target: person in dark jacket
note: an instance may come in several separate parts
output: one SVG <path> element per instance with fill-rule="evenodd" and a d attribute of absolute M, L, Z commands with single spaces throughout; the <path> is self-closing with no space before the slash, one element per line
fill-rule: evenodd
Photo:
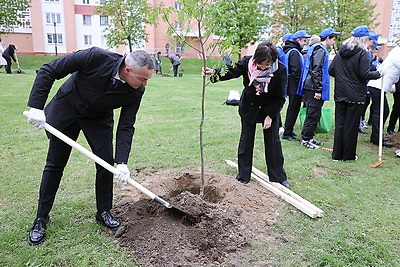
<path fill-rule="evenodd" d="M 370 111 L 371 131 L 370 142 L 376 145 L 379 145 L 380 124 L 381 98 L 381 90 L 382 80 L 376 81 L 373 80 L 372 82 L 368 83 L 367 90 L 368 91 L 371 104 Z M 375 32 L 370 32 L 369 37 L 368 46 L 370 57 L 372 60 L 370 67 L 370 70 L 376 71 L 379 64 L 383 62 L 376 53 L 376 49 L 378 48 L 378 36 Z M 386 91 L 383 94 L 383 121 L 385 122 L 389 114 L 389 107 L 386 95 Z M 386 147 L 393 147 L 393 143 L 388 142 L 386 139 L 383 139 L 382 145 Z M 365 104 L 364 106 L 363 112 L 365 109 Z"/>
<path fill-rule="evenodd" d="M 330 99 L 330 78 L 328 73 L 329 59 L 329 53 L 327 49 L 332 47 L 339 33 L 334 31 L 332 28 L 326 28 L 320 34 L 321 42 L 317 43 L 310 47 L 306 55 L 300 83 L 298 90 L 298 94 L 303 96 L 303 98 L 306 108 L 306 114 L 301 135 L 302 139 L 301 144 L 302 145 L 310 149 L 316 149 L 323 143 L 313 138 L 316 127 L 321 117 L 321 112 L 324 102 Z"/>
<path fill-rule="evenodd" d="M 283 48 L 286 55 L 285 65 L 287 69 L 288 73 L 288 81 L 287 94 L 289 101 L 286 113 L 284 132 L 282 138 L 289 141 L 300 141 L 295 137 L 296 135 L 293 131 L 300 109 L 302 101 L 302 96 L 298 95 L 297 91 L 300 80 L 303 67 L 304 63 L 303 56 L 301 52 L 304 47 L 307 43 L 307 38 L 310 38 L 312 36 L 307 34 L 305 30 L 301 30 L 293 33 L 293 40 L 288 40 Z"/>
<path fill-rule="evenodd" d="M 335 107 L 335 124 L 334 143 L 332 155 L 332 160 L 357 160 L 356 152 L 359 122 L 366 96 L 366 80 L 377 79 L 382 76 L 379 71 L 370 71 L 370 58 L 367 45 L 369 32 L 368 27 L 364 25 L 355 28 L 352 33 L 352 37 L 343 42 L 338 53 L 334 58 L 329 68 L 329 74 L 334 77 L 335 81 L 334 93 Z"/>
<path fill-rule="evenodd" d="M 54 60 L 42 66 L 38 72 L 32 88 L 28 102 L 29 109 L 28 122 L 39 128 L 43 128 L 46 122 L 74 140 L 78 138 L 79 132 L 83 132 L 94 154 L 110 164 L 116 163 L 116 168 L 121 172 L 115 178 L 123 182 L 128 180 L 130 173 L 127 166 L 133 136 L 136 117 L 147 82 L 151 77 L 154 67 L 152 59 L 145 51 L 139 50 L 132 52 L 125 57 L 116 53 L 94 47 L 86 50 L 80 50 Z M 33 245 L 40 244 L 44 240 L 46 227 L 49 221 L 49 215 L 66 165 L 71 152 L 71 147 L 48 132 L 49 144 L 49 149 L 40 187 L 38 206 L 36 217 L 28 237 L 28 244 Z M 97 212 L 95 217 L 97 221 L 111 230 L 115 230 L 120 226 L 120 222 L 111 215 L 113 192 L 113 174 L 96 163 L 96 183 L 95 187 Z M 72 74 L 61 86 L 56 94 L 43 111 L 47 99 L 54 81 L 63 78 Z M 116 134 L 116 146 L 115 157 L 113 157 L 113 109 L 121 108 Z"/>
<path fill-rule="evenodd" d="M 177 54 L 174 53 L 169 55 L 169 59 L 173 67 L 172 67 L 173 69 L 174 77 L 177 77 L 178 75 L 178 68 L 181 63 L 180 60 L 180 56 L 181 55 Z"/>
<path fill-rule="evenodd" d="M 162 75 L 162 64 L 161 55 L 161 51 L 158 51 L 156 55 L 154 57 L 154 68 L 155 74 L 159 74 Z"/>
<path fill-rule="evenodd" d="M 397 121 L 399 122 L 398 125 L 398 130 L 396 131 L 400 132 L 400 81 L 398 81 L 395 85 L 395 91 L 393 94 L 393 102 L 392 109 L 390 115 L 389 122 L 387 128 L 387 132 L 390 136 L 391 135 L 395 133 L 395 128 Z"/>
<path fill-rule="evenodd" d="M 10 44 L 5 50 L 2 54 L 2 56 L 6 61 L 7 62 L 6 69 L 6 73 L 8 74 L 12 74 L 11 68 L 12 64 L 11 58 L 16 64 L 19 64 L 15 57 L 15 54 L 17 50 L 16 46 L 12 44 Z"/>
<path fill-rule="evenodd" d="M 239 171 L 236 179 L 243 184 L 247 184 L 250 180 L 252 169 L 253 153 L 256 125 L 256 123 L 262 123 L 264 139 L 265 157 L 269 178 L 271 182 L 276 182 L 281 183 L 284 187 L 289 187 L 283 165 L 284 161 L 279 134 L 279 115 L 285 100 L 285 93 L 287 85 L 287 74 L 285 66 L 278 59 L 278 52 L 274 44 L 268 40 L 259 44 L 253 56 L 245 56 L 232 68 L 230 68 L 223 76 L 220 69 L 213 70 L 209 68 L 203 69 L 203 75 L 211 75 L 211 82 L 223 81 L 241 77 L 243 77 L 243 84 L 244 88 L 239 105 L 239 114 L 241 118 L 241 133 L 238 150 L 238 167 Z"/>

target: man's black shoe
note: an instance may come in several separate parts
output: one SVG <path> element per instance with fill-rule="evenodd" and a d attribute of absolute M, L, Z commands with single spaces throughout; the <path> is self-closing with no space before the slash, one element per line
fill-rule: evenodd
<path fill-rule="evenodd" d="M 383 148 L 384 147 L 386 147 L 390 148 L 394 146 L 393 143 L 391 143 L 387 141 L 384 140 L 382 143 Z M 372 143 L 376 145 L 379 145 L 379 141 L 371 140 L 371 144 Z"/>
<path fill-rule="evenodd" d="M 299 142 L 300 140 L 294 137 L 295 136 L 287 135 L 282 135 L 282 139 L 284 139 L 290 141 L 295 141 Z"/>
<path fill-rule="evenodd" d="M 289 188 L 290 186 L 289 182 L 286 180 L 280 183 L 284 186 L 284 187 Z"/>
<path fill-rule="evenodd" d="M 49 217 L 47 217 L 47 221 L 45 218 L 36 218 L 33 223 L 33 225 L 29 233 L 28 239 L 28 243 L 31 245 L 37 245 L 43 242 L 45 238 L 45 235 L 46 225 L 49 221 Z"/>
<path fill-rule="evenodd" d="M 393 135 L 395 132 L 391 130 L 388 130 L 387 133 L 389 135 Z"/>
<path fill-rule="evenodd" d="M 100 213 L 96 213 L 96 221 L 105 226 L 109 229 L 112 230 L 116 230 L 119 228 L 120 224 L 120 222 L 113 217 L 109 211 L 104 211 L 99 214 Z"/>

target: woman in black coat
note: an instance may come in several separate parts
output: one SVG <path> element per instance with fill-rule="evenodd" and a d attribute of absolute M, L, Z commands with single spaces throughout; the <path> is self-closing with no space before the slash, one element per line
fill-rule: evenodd
<path fill-rule="evenodd" d="M 240 100 L 239 109 L 239 114 L 241 118 L 241 135 L 238 150 L 238 165 L 239 171 L 236 179 L 242 183 L 247 184 L 251 176 L 256 123 L 262 123 L 264 139 L 265 155 L 269 178 L 271 182 L 278 182 L 287 187 L 290 187 L 283 167 L 284 160 L 279 135 L 279 115 L 285 100 L 285 93 L 287 85 L 287 75 L 285 65 L 278 61 L 278 52 L 272 41 L 266 41 L 259 44 L 253 56 L 245 56 L 233 67 L 229 69 L 223 76 L 220 69 L 213 70 L 209 68 L 203 69 L 203 75 L 211 75 L 211 82 L 223 81 L 235 78 L 243 77 L 243 83 L 244 89 Z"/>
<path fill-rule="evenodd" d="M 357 160 L 356 152 L 359 122 L 360 118 L 366 98 L 366 81 L 372 79 L 377 79 L 382 75 L 377 71 L 370 71 L 370 58 L 367 46 L 369 31 L 367 26 L 359 26 L 353 30 L 353 35 L 343 43 L 329 68 L 329 74 L 335 78 L 334 96 L 335 104 L 335 124 L 334 143 L 332 157 L 333 161 L 340 160 Z"/>

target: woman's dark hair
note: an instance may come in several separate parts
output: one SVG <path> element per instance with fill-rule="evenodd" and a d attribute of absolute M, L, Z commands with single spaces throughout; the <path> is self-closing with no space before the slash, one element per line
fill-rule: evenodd
<path fill-rule="evenodd" d="M 271 40 L 266 40 L 259 44 L 257 47 L 253 57 L 254 59 L 254 63 L 256 64 L 260 64 L 266 60 L 268 60 L 272 63 L 276 61 L 278 57 L 278 52 L 275 46 Z"/>

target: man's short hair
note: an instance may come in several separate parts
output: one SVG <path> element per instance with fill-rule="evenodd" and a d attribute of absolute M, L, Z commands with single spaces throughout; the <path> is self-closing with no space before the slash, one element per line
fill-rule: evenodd
<path fill-rule="evenodd" d="M 142 66 L 147 66 L 148 69 L 154 69 L 154 65 L 153 61 L 150 56 L 146 51 L 142 50 L 136 50 L 127 55 L 125 59 L 125 65 L 130 67 L 133 69 L 138 69 L 144 67 Z"/>

